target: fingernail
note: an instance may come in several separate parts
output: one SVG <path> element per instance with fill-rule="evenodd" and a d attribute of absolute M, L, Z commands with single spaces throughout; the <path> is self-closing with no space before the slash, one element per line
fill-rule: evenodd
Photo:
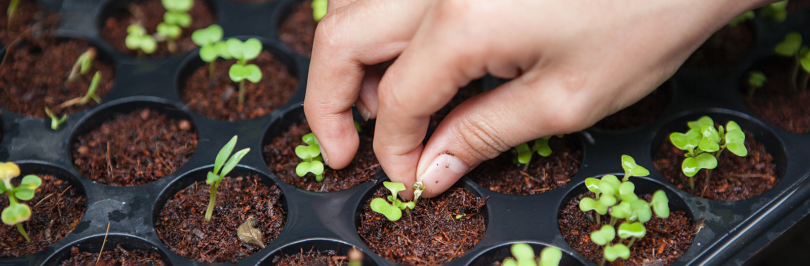
<path fill-rule="evenodd" d="M 364 120 L 364 121 L 368 121 L 371 115 L 371 113 L 368 109 L 363 103 L 358 101 L 357 103 L 356 101 L 355 107 L 357 108 L 361 115 Z"/>
<path fill-rule="evenodd" d="M 322 145 L 319 145 L 320 152 L 323 159 L 323 164 L 326 166 L 328 166 L 328 158 L 324 150 Z"/>
<path fill-rule="evenodd" d="M 448 154 L 440 154 L 417 180 L 421 180 L 426 187 L 426 191 L 428 195 L 436 195 L 431 191 L 444 191 L 450 187 L 463 175 L 469 170 L 469 167 L 456 157 Z"/>

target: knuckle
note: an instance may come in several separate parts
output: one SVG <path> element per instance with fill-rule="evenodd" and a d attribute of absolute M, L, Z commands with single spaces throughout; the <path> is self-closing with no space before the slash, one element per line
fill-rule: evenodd
<path fill-rule="evenodd" d="M 503 140 L 502 135 L 491 125 L 487 123 L 485 119 L 463 119 L 456 124 L 454 135 L 460 143 L 466 144 L 472 156 L 481 161 L 494 158 L 503 152 L 511 148 L 511 146 Z"/>

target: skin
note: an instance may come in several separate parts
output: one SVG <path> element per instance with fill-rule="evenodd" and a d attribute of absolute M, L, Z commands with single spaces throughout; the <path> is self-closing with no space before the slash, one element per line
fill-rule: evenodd
<path fill-rule="evenodd" d="M 408 190 L 399 194 L 409 199 L 413 196 L 411 185 L 420 180 L 426 187 L 423 197 L 431 197 L 442 193 L 475 166 L 519 144 L 550 135 L 575 132 L 589 127 L 604 117 L 636 102 L 671 77 L 688 56 L 714 32 L 742 13 L 772 2 L 760 0 L 695 0 L 673 1 L 605 0 L 519 0 L 501 1 L 479 0 L 330 0 L 327 15 L 317 26 L 304 108 L 309 124 L 319 141 L 327 164 L 336 169 L 346 167 L 355 155 L 359 140 L 352 121 L 351 106 L 355 105 L 365 119 L 376 119 L 374 150 L 384 170 L 392 181 L 405 183 Z M 439 125 L 426 145 L 422 144 L 431 114 L 443 107 L 464 85 L 488 73 L 497 77 L 514 79 L 504 85 L 469 99 L 454 109 Z M 376 65 L 390 60 L 394 60 L 383 76 Z"/>

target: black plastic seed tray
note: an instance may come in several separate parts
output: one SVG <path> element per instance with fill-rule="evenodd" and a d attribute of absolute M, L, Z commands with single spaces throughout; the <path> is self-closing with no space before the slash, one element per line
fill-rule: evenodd
<path fill-rule="evenodd" d="M 116 71 L 113 89 L 102 98 L 102 104 L 71 114 L 63 128 L 53 132 L 47 119 L 20 116 L 2 108 L 3 139 L 0 143 L 0 161 L 16 161 L 24 170 L 53 173 L 69 182 L 87 197 L 87 211 L 73 232 L 44 251 L 22 257 L 0 259 L 1 265 L 57 265 L 70 254 L 70 248 L 76 246 L 83 251 L 98 252 L 110 223 L 106 250 L 120 243 L 127 249 L 156 249 L 170 265 L 208 265 L 187 259 L 172 252 L 158 238 L 154 230 L 154 219 L 168 198 L 191 183 L 204 179 L 218 150 L 234 135 L 239 135 L 238 149 L 248 147 L 253 150 L 241 162 L 233 174 L 257 173 L 265 184 L 278 184 L 284 194 L 283 201 L 287 215 L 284 228 L 278 238 L 262 250 L 240 261 L 239 265 L 269 264 L 277 252 L 289 254 L 312 248 L 337 250 L 343 254 L 353 245 L 365 253 L 365 265 L 395 265 L 370 251 L 357 234 L 358 212 L 362 205 L 387 178 L 383 172 L 376 174 L 377 182 L 367 182 L 343 191 L 323 193 L 305 191 L 286 184 L 268 170 L 261 152 L 264 143 L 293 123 L 303 120 L 302 102 L 310 59 L 293 52 L 279 40 L 276 30 L 297 0 L 283 0 L 260 3 L 246 3 L 227 0 L 210 1 L 218 22 L 224 29 L 225 37 L 256 38 L 300 80 L 295 94 L 288 103 L 267 115 L 253 119 L 234 122 L 216 121 L 190 111 L 180 99 L 178 90 L 186 75 L 203 64 L 194 51 L 162 59 L 141 59 L 124 55 L 116 51 L 99 36 L 102 23 L 120 1 L 66 0 L 41 2 L 64 15 L 59 32 L 60 37 L 84 39 L 100 49 L 101 58 L 114 64 Z M 529 196 L 514 196 L 497 193 L 480 186 L 465 177 L 456 184 L 488 199 L 485 209 L 487 227 L 486 234 L 473 250 L 446 265 L 487 265 L 504 258 L 511 243 L 530 242 L 537 250 L 549 244 L 564 250 L 563 265 L 594 265 L 569 246 L 561 235 L 557 220 L 559 209 L 573 197 L 585 191 L 583 183 L 586 178 L 622 172 L 619 161 L 621 154 L 629 154 L 651 171 L 650 177 L 634 178 L 638 192 L 666 191 L 672 209 L 684 211 L 694 222 L 704 221 L 706 225 L 695 236 L 691 248 L 673 265 L 742 264 L 794 225 L 807 226 L 801 219 L 809 212 L 810 184 L 806 179 L 810 173 L 810 136 L 791 133 L 762 122 L 746 107 L 739 96 L 738 81 L 753 62 L 772 54 L 772 48 L 790 30 L 798 30 L 810 38 L 806 13 L 792 13 L 784 24 L 755 19 L 757 39 L 755 50 L 736 65 L 709 69 L 683 69 L 671 79 L 672 99 L 668 109 L 654 122 L 631 130 L 609 131 L 593 128 L 575 134 L 584 153 L 581 168 L 568 184 L 545 193 Z M 684 131 L 686 122 L 707 114 L 721 123 L 732 119 L 752 133 L 774 157 L 780 181 L 774 188 L 755 198 L 733 202 L 712 201 L 683 192 L 664 179 L 653 166 L 652 153 L 671 131 Z M 187 163 L 171 174 L 157 181 L 135 187 L 114 187 L 93 182 L 77 172 L 70 159 L 72 144 L 78 136 L 99 125 L 115 113 L 128 112 L 147 105 L 170 117 L 189 119 L 198 134 L 198 147 Z M 502 81 L 488 77 L 483 84 L 490 89 Z"/>

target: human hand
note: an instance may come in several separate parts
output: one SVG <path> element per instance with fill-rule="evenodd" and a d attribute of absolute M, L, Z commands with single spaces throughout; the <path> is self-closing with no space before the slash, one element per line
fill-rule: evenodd
<path fill-rule="evenodd" d="M 540 137 L 583 130 L 606 116 L 634 103 L 670 77 L 690 54 L 715 31 L 733 18 L 766 2 L 761 0 L 685 1 L 549 1 L 527 0 L 501 1 L 471 0 L 343 0 L 338 8 L 333 6 L 317 28 L 304 107 L 311 128 L 320 141 L 325 160 L 331 168 L 341 169 L 350 163 L 358 146 L 358 138 L 352 122 L 351 107 L 354 103 L 365 119 L 377 119 L 374 142 L 375 152 L 384 170 L 393 181 L 405 183 L 409 190 L 401 195 L 411 199 L 411 185 L 418 180 L 427 187 L 422 196 L 431 197 L 445 191 L 470 169 L 517 145 Z M 439 125 L 426 145 L 422 145 L 430 115 L 441 108 L 467 83 L 488 73 L 497 77 L 515 79 L 499 87 L 471 98 L 454 109 Z M 370 66 L 395 59 L 382 77 Z"/>

